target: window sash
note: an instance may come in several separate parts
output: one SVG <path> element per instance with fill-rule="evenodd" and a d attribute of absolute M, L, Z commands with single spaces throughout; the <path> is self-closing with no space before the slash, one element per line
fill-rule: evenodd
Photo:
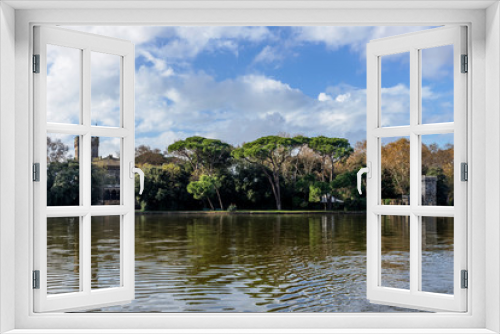
<path fill-rule="evenodd" d="M 40 289 L 33 289 L 34 312 L 66 311 L 95 308 L 106 305 L 127 303 L 134 298 L 134 179 L 128 176 L 129 161 L 134 162 L 134 74 L 135 68 L 134 45 L 127 41 L 58 28 L 42 27 L 34 27 L 34 54 L 40 54 L 40 72 L 34 75 L 34 112 L 35 117 L 34 130 L 34 161 L 40 163 L 40 181 L 34 185 L 34 270 L 40 270 Z M 49 44 L 81 50 L 80 116 L 80 124 L 46 123 L 47 70 L 46 48 Z M 48 217 L 79 217 L 79 272 L 80 292 L 48 294 L 47 265 L 47 221 Z M 46 186 L 47 182 L 46 137 L 48 133 L 80 135 L 79 172 L 80 206 L 61 206 L 47 207 L 47 199 Z M 90 62 L 91 52 L 100 52 L 119 56 L 121 77 L 120 90 L 120 114 L 121 124 L 119 128 L 98 127 L 91 125 L 91 101 Z M 91 289 L 91 221 L 93 216 L 120 216 L 120 287 L 97 289 Z M 91 140 L 92 136 L 121 138 L 120 153 L 120 205 L 106 206 L 91 205 Z"/>
<path fill-rule="evenodd" d="M 460 73 L 460 55 L 467 53 L 465 40 L 466 32 L 465 27 L 456 26 L 437 28 L 420 32 L 374 40 L 367 45 L 367 161 L 372 167 L 372 177 L 367 180 L 367 297 L 374 303 L 378 303 L 425 310 L 452 311 L 466 312 L 467 308 L 467 289 L 461 289 L 460 270 L 467 270 L 467 183 L 460 180 L 460 162 L 467 162 L 467 128 L 466 124 L 467 96 L 467 79 L 465 74 Z M 444 45 L 454 45 L 454 122 L 439 124 L 420 124 L 420 104 L 421 70 L 420 50 Z M 421 272 L 421 217 L 432 216 L 454 217 L 454 295 L 448 295 L 419 291 Z M 454 132 L 454 207 L 432 207 L 420 205 L 421 181 L 421 134 L 444 134 Z M 410 216 L 410 286 L 409 290 L 381 287 L 381 251 L 382 247 L 381 234 L 381 218 L 382 214 Z M 410 56 L 410 126 L 381 127 L 381 56 L 409 52 Z M 410 140 L 410 205 L 392 206 L 381 205 L 381 157 L 382 137 L 408 136 Z"/>

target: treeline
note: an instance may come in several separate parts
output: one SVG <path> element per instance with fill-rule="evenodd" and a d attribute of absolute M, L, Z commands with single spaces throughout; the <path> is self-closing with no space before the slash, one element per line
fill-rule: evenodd
<path fill-rule="evenodd" d="M 47 136 L 47 206 L 65 206 L 80 205 L 80 162 L 69 153 L 69 147 L 59 140 Z M 119 173 L 111 173 L 102 161 L 91 163 L 91 205 L 100 205 L 103 199 L 103 188 L 107 186 L 120 184 Z M 120 195 L 118 191 L 117 197 Z"/>
<path fill-rule="evenodd" d="M 331 209 L 342 205 L 351 210 L 362 210 L 365 206 L 365 200 L 356 193 L 356 172 L 364 163 L 366 146 L 360 143 L 354 150 L 347 140 L 339 138 L 317 137 L 311 138 L 300 136 L 292 137 L 284 135 L 263 137 L 238 147 L 234 147 L 222 141 L 195 136 L 174 143 L 164 152 L 144 146 L 136 147 L 136 162 L 144 171 L 146 176 L 144 193 L 138 199 L 142 210 L 186 210 L 207 208 L 224 210 L 237 208 L 257 210 L 276 209 Z"/>
<path fill-rule="evenodd" d="M 396 141 L 388 143 L 382 146 L 381 152 L 382 176 L 382 197 L 383 204 L 400 204 L 399 201 L 402 195 L 408 195 L 410 192 L 410 141 L 404 137 Z M 422 175 L 437 177 L 436 192 L 436 204 L 442 206 L 453 205 L 454 199 L 454 147 L 450 143 L 441 148 L 438 144 L 434 143 L 429 145 L 422 144 L 421 151 L 422 165 L 421 169 Z"/>
<path fill-rule="evenodd" d="M 219 210 L 314 210 L 325 209 L 366 210 L 365 196 L 357 193 L 356 175 L 358 170 L 366 165 L 366 141 L 357 143 L 353 148 L 345 138 L 313 137 L 279 135 L 263 137 L 235 148 L 220 140 L 195 136 L 173 143 L 164 151 L 146 146 L 136 147 L 136 164 L 145 172 L 145 185 L 143 194 L 136 197 L 138 209 L 150 211 L 200 210 L 204 209 Z M 409 172 L 409 141 L 403 138 L 382 146 L 382 199 L 385 204 L 394 204 L 410 191 Z M 66 155 L 68 148 L 63 145 L 51 143 L 51 152 L 48 147 L 48 201 L 55 205 L 63 201 L 73 203 L 78 200 L 78 163 Z M 453 205 L 453 145 L 442 148 L 435 144 L 422 146 L 422 174 L 437 176 L 437 205 Z M 106 186 L 105 170 L 93 164 L 92 168 L 93 190 Z"/>

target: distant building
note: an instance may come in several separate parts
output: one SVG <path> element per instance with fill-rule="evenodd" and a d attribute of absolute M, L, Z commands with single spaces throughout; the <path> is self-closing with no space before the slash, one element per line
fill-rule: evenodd
<path fill-rule="evenodd" d="M 437 176 L 427 176 L 423 175 L 422 178 L 421 188 L 422 192 L 422 205 L 431 206 L 436 206 L 437 204 Z"/>
<path fill-rule="evenodd" d="M 321 203 L 329 203 L 327 202 L 336 203 L 343 203 L 345 202 L 341 200 L 336 198 L 330 194 L 325 194 L 321 196 Z"/>
<path fill-rule="evenodd" d="M 100 142 L 99 137 L 91 137 L 91 153 L 92 165 L 100 167 L 105 171 L 100 180 L 92 185 L 92 205 L 120 205 L 120 159 L 112 156 L 102 157 L 99 156 L 99 146 Z M 76 136 L 74 141 L 75 159 L 79 161 L 79 136 Z M 97 175 L 93 175 L 92 178 L 94 181 Z"/>
<path fill-rule="evenodd" d="M 408 195 L 401 195 L 401 205 L 410 205 L 410 196 Z"/>
<path fill-rule="evenodd" d="M 93 202 L 97 205 L 120 205 L 120 159 L 112 156 L 102 158 L 100 157 L 92 159 L 92 164 L 100 167 L 105 170 L 105 172 L 100 183 L 101 186 L 97 189 L 93 186 Z"/>
<path fill-rule="evenodd" d="M 99 137 L 91 137 L 91 155 L 92 159 L 100 157 L 99 156 Z M 79 140 L 80 136 L 76 136 L 74 140 L 75 158 L 75 160 L 79 160 Z"/>
<path fill-rule="evenodd" d="M 421 205 L 430 206 L 437 206 L 437 176 L 427 176 L 423 175 L 421 182 L 421 195 L 422 193 Z M 382 204 L 389 205 L 410 205 L 410 194 L 401 194 L 401 198 L 395 199 L 382 199 Z"/>

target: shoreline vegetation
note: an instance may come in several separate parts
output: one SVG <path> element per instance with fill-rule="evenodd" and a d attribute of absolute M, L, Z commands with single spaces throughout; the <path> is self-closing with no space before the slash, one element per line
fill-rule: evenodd
<path fill-rule="evenodd" d="M 143 194 L 135 196 L 135 209 L 144 212 L 189 212 L 204 212 L 208 210 L 215 212 L 301 212 L 359 212 L 366 209 L 366 197 L 357 192 L 357 171 L 366 165 L 366 141 L 358 142 L 353 148 L 347 139 L 321 136 L 316 137 L 292 136 L 284 133 L 274 136 L 266 136 L 237 146 L 233 146 L 220 140 L 195 136 L 179 140 L 168 146 L 166 151 L 142 145 L 135 148 L 135 163 L 145 174 Z M 79 137 L 75 137 L 74 157 L 69 152 L 69 146 L 57 138 L 47 137 L 47 206 L 79 205 Z M 410 189 L 410 141 L 404 137 L 381 144 L 381 200 L 384 205 L 408 204 Z M 96 136 L 92 139 L 91 191 L 91 205 L 115 205 L 120 203 L 122 164 L 118 154 L 105 156 L 100 155 L 100 142 Z M 447 144 L 442 147 L 435 143 L 428 145 L 422 143 L 422 175 L 431 177 L 434 200 L 432 205 L 453 205 L 453 144 Z M 136 176 L 136 190 L 139 183 Z"/>
<path fill-rule="evenodd" d="M 224 211 L 219 210 L 213 211 L 209 211 L 205 210 L 199 211 L 191 210 L 193 211 L 144 211 L 136 210 L 135 212 L 136 214 L 153 215 L 159 214 L 164 215 L 181 215 L 190 214 L 194 215 L 198 214 L 205 215 L 319 215 L 350 214 L 365 214 L 367 211 L 349 211 L 337 210 L 333 211 L 317 210 L 258 210 Z"/>

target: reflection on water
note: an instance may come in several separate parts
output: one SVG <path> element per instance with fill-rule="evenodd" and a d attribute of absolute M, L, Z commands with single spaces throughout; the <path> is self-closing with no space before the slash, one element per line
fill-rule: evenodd
<path fill-rule="evenodd" d="M 453 287 L 454 258 L 453 256 L 454 246 L 453 242 L 454 234 L 454 218 L 434 217 L 422 217 L 422 291 L 439 293 L 454 294 Z M 439 270 L 439 280 L 436 279 L 435 270 Z"/>
<path fill-rule="evenodd" d="M 47 218 L 47 294 L 53 294 L 75 292 L 80 291 L 79 266 L 79 261 L 80 251 L 79 246 L 80 222 L 78 217 L 67 217 L 63 218 Z"/>
<path fill-rule="evenodd" d="M 410 217 L 406 216 L 381 216 L 381 285 L 385 287 L 404 289 L 410 289 Z"/>
<path fill-rule="evenodd" d="M 167 215 L 160 214 L 146 215 L 137 214 L 136 219 L 136 299 L 127 305 L 109 307 L 93 311 L 118 312 L 392 312 L 409 310 L 393 307 L 370 304 L 366 297 L 366 215 L 259 215 L 255 216 L 239 215 Z M 388 238 L 393 238 L 391 245 L 395 250 L 401 237 L 396 227 Z M 447 280 L 448 276 L 442 277 L 439 268 L 434 268 L 434 281 Z M 440 258 L 446 258 L 446 250 L 442 247 Z M 438 267 L 439 262 L 428 261 Z M 61 257 L 61 261 L 73 260 Z M 100 233 L 93 229 L 92 233 Z"/>
<path fill-rule="evenodd" d="M 93 216 L 91 219 L 91 288 L 95 289 L 115 287 L 120 287 L 120 224 L 121 216 Z"/>

